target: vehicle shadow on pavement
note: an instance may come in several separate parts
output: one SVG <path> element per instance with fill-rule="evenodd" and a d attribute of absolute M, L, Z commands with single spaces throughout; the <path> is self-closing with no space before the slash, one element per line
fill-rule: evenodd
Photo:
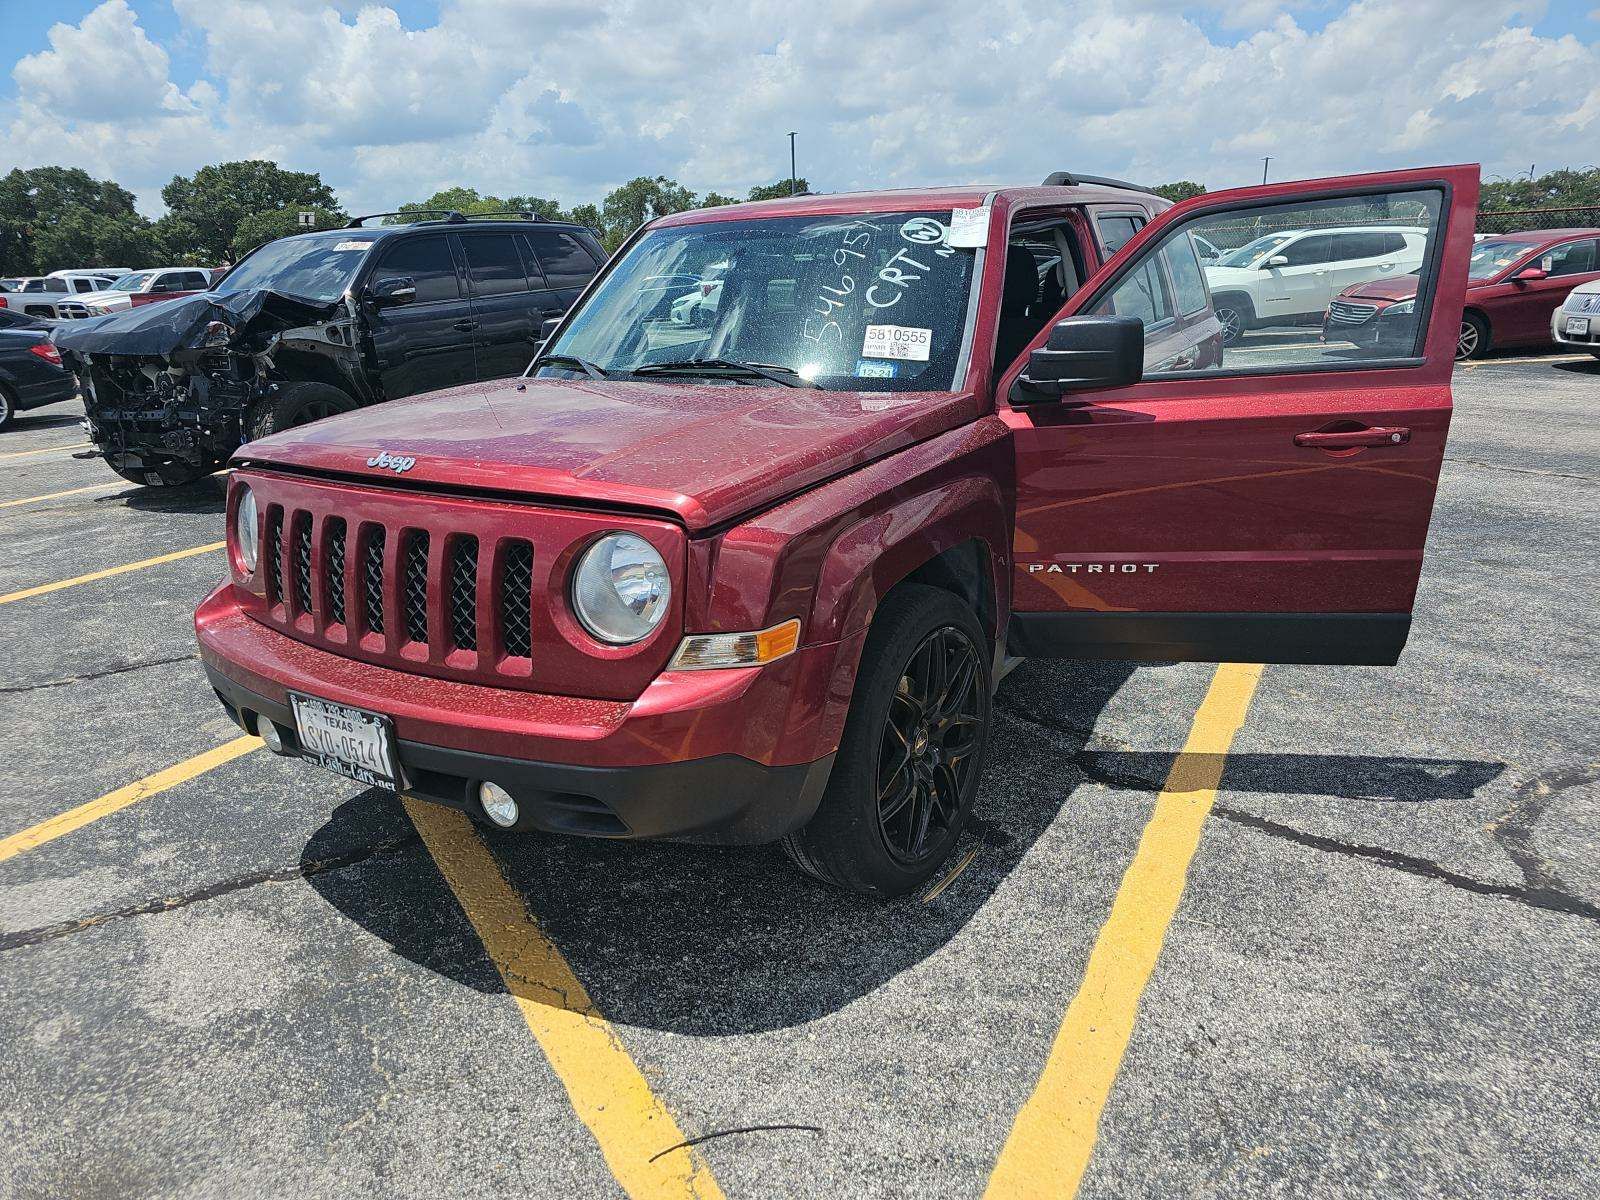
<path fill-rule="evenodd" d="M 114 506 L 120 506 L 142 512 L 200 514 L 221 514 L 225 512 L 227 477 L 219 473 L 179 487 L 158 487 L 130 485 L 130 490 L 106 497 L 99 502 Z"/>
<path fill-rule="evenodd" d="M 78 426 L 83 419 L 81 411 L 74 413 L 49 413 L 23 411 L 16 414 L 11 425 L 6 431 L 6 435 L 14 435 L 21 432 L 73 427 Z"/>
<path fill-rule="evenodd" d="M 856 1001 L 943 948 L 985 904 L 1082 785 L 1095 782 L 1126 794 L 1158 792 L 1176 754 L 1089 749 L 1100 712 L 1133 673 L 1133 663 L 1031 663 L 1001 688 L 988 770 L 966 841 L 952 861 L 978 854 L 932 904 L 915 895 L 886 903 L 825 888 L 796 873 L 776 847 L 722 847 L 482 832 L 501 869 L 609 1020 L 699 1036 L 760 1032 L 812 1021 Z M 366 858 L 357 871 L 307 871 L 308 881 L 333 907 L 410 960 L 480 991 L 501 992 L 504 987 L 426 855 L 419 851 Z M 1242 755 L 1227 761 L 1225 789 L 1422 802 L 1466 797 L 1504 771 L 1503 763 L 1317 755 Z M 315 864 L 349 848 L 354 827 L 405 819 L 392 795 L 374 789 L 341 805 L 307 845 L 301 859 Z M 1095 800 L 1071 838 L 1098 859 L 1109 842 L 1138 834 L 1122 804 Z M 1098 914 L 1104 884 L 1086 878 L 1069 890 Z M 1098 922 L 1084 914 L 1082 936 L 1091 940 Z"/>
<path fill-rule="evenodd" d="M 1587 360 L 1565 361 L 1553 364 L 1556 369 L 1567 372 L 1592 376 L 1600 376 L 1600 358 L 1591 358 Z"/>
<path fill-rule="evenodd" d="M 793 1026 L 838 1010 L 941 949 L 988 900 L 1086 777 L 1072 763 L 1082 739 L 1050 738 L 1001 715 L 990 751 L 996 762 L 980 794 L 967 845 L 957 849 L 957 863 L 974 847 L 982 851 L 933 904 L 916 894 L 887 903 L 826 888 L 797 873 L 776 846 L 738 848 L 481 832 L 509 881 L 584 983 L 599 1011 L 614 1022 L 699 1035 L 747 1033 Z M 308 881 L 333 907 L 413 961 L 483 991 L 504 990 L 484 956 L 455 952 L 463 923 L 424 855 L 373 856 L 354 871 L 308 873 Z M 1065 710 L 1076 728 L 1092 729 L 1100 711 L 1134 671 L 1132 663 L 1054 664 Z M 366 791 L 339 807 L 306 846 L 301 859 L 315 863 L 349 841 L 345 825 L 371 822 L 371 806 L 396 803 L 384 792 Z"/>

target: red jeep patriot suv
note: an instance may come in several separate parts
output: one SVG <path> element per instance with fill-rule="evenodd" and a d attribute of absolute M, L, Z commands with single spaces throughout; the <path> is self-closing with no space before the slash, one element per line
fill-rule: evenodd
<path fill-rule="evenodd" d="M 231 575 L 195 615 L 205 667 L 222 703 L 275 750 L 517 830 L 782 843 L 802 870 L 848 889 L 893 896 L 928 880 L 962 834 L 982 773 L 994 689 L 1010 656 L 1392 665 L 1406 639 L 1451 409 L 1450 379 L 1478 191 L 1477 168 L 1448 166 L 1207 194 L 1175 207 L 1134 186 L 1058 173 L 1040 187 L 971 187 L 804 197 L 673 214 L 642 227 L 558 323 L 524 377 L 458 387 L 292 429 L 240 448 L 227 494 Z M 1235 245 L 1273 230 L 1390 222 L 1427 233 L 1412 341 L 1340 350 L 1267 329 L 1224 349 L 1196 242 Z M 699 293 L 697 321 L 673 320 L 675 302 Z"/>

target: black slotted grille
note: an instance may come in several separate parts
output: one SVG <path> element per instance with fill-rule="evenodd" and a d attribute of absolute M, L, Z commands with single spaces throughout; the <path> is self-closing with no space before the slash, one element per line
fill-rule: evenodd
<path fill-rule="evenodd" d="M 533 557 L 531 544 L 523 540 L 506 543 L 500 598 L 500 612 L 503 642 L 506 655 L 516 657 L 531 657 L 530 609 Z"/>
<path fill-rule="evenodd" d="M 371 530 L 366 539 L 362 577 L 363 598 L 366 626 L 373 632 L 381 634 L 384 630 L 383 580 L 385 553 L 385 530 L 379 527 Z"/>
<path fill-rule="evenodd" d="M 425 530 L 413 530 L 405 540 L 403 557 L 402 604 L 406 635 L 414 642 L 425 643 L 429 642 L 427 569 L 429 553 L 429 533 Z"/>
<path fill-rule="evenodd" d="M 283 510 L 275 505 L 268 509 L 264 543 L 261 552 L 264 557 L 265 575 L 268 602 L 275 605 L 282 601 L 281 565 L 281 543 Z"/>
<path fill-rule="evenodd" d="M 310 514 L 302 512 L 295 516 L 291 525 L 291 546 L 293 557 L 294 607 L 297 612 L 306 613 L 311 612 L 311 525 Z"/>
<path fill-rule="evenodd" d="M 327 620 L 332 624 L 343 625 L 347 622 L 344 574 L 345 570 L 347 527 L 343 518 L 334 517 L 328 519 L 327 546 L 324 570 Z"/>
<path fill-rule="evenodd" d="M 475 537 L 463 536 L 452 541 L 449 585 L 451 634 L 455 647 L 464 650 L 477 650 L 477 597 L 478 541 Z"/>

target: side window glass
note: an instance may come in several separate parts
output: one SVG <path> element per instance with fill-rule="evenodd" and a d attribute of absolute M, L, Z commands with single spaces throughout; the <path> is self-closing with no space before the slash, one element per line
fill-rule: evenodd
<path fill-rule="evenodd" d="M 1163 278 L 1157 264 L 1157 255 L 1150 254 L 1141 258 L 1139 265 L 1129 272 L 1107 298 L 1099 303 L 1092 311 L 1098 315 L 1137 316 L 1143 320 L 1147 330 L 1172 317 L 1173 311 Z"/>
<path fill-rule="evenodd" d="M 368 287 L 386 278 L 411 277 L 415 281 L 417 292 L 415 303 L 460 299 L 460 289 L 454 261 L 445 236 L 439 235 L 406 239 L 387 249 L 369 281 Z"/>
<path fill-rule="evenodd" d="M 474 294 L 481 297 L 525 291 L 529 286 L 513 234 L 469 234 L 461 237 Z"/>
<path fill-rule="evenodd" d="M 1586 273 L 1596 270 L 1596 240 L 1590 239 L 1557 247 L 1544 257 L 1544 268 L 1550 276 L 1559 276 Z"/>
<path fill-rule="evenodd" d="M 1174 288 L 1177 311 L 1184 317 L 1209 308 L 1209 298 L 1203 272 L 1193 238 L 1187 234 L 1172 240 L 1162 251 Z"/>
<path fill-rule="evenodd" d="M 1326 234 L 1303 237 L 1283 248 L 1279 253 L 1288 260 L 1286 266 L 1296 267 L 1328 262 L 1333 254 L 1332 237 Z"/>
<path fill-rule="evenodd" d="M 181 286 L 185 289 L 204 290 L 208 285 L 208 280 L 204 273 L 197 271 L 185 272 L 181 278 Z"/>
<path fill-rule="evenodd" d="M 582 288 L 596 272 L 596 264 L 578 241 L 570 235 L 555 230 L 535 230 L 525 235 L 535 251 L 549 287 L 553 289 Z"/>
<path fill-rule="evenodd" d="M 1115 253 L 1132 238 L 1144 222 L 1131 216 L 1117 215 L 1115 216 L 1097 216 L 1097 225 L 1102 243 L 1108 256 Z"/>
<path fill-rule="evenodd" d="M 1432 260 L 1443 207 L 1442 193 L 1432 188 L 1315 200 L 1299 200 L 1191 217 L 1170 231 L 1100 289 L 1084 312 L 1138 316 L 1146 323 L 1146 361 L 1152 377 L 1181 377 L 1240 372 L 1293 373 L 1332 364 L 1412 364 L 1420 358 L 1435 281 Z M 1281 253 L 1293 263 L 1328 263 L 1336 252 L 1342 262 L 1340 270 L 1298 272 L 1292 276 L 1264 266 Z M 1174 304 L 1185 320 L 1166 321 L 1173 311 L 1162 282 L 1170 274 Z M 1196 245 L 1216 246 L 1221 256 L 1197 262 Z M 1305 326 L 1320 327 L 1320 339 L 1308 344 Z M 1349 251 L 1335 243 L 1349 237 Z M 1168 271 L 1155 269 L 1163 258 Z"/>

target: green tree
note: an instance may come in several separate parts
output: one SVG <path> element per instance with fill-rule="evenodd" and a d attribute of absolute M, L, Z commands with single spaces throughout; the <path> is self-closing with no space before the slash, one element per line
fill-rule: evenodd
<path fill-rule="evenodd" d="M 125 256 L 136 250 L 154 251 L 155 245 L 149 222 L 135 211 L 133 194 L 111 181 L 95 179 L 82 169 L 46 166 L 29 169 L 15 168 L 0 178 L 0 274 L 38 274 L 65 267 L 93 266 L 104 248 L 121 249 Z M 128 260 L 103 259 L 113 265 L 141 265 Z"/>
<path fill-rule="evenodd" d="M 1153 190 L 1159 195 L 1166 199 L 1175 203 L 1183 201 L 1205 193 L 1207 189 L 1202 185 L 1193 181 L 1183 180 L 1156 186 Z"/>
<path fill-rule="evenodd" d="M 603 233 L 603 224 L 601 210 L 594 204 L 582 204 L 573 207 L 569 215 L 571 220 L 575 223 L 598 233 Z"/>
<path fill-rule="evenodd" d="M 740 202 L 734 197 L 726 196 L 714 191 L 708 193 L 700 199 L 697 207 L 704 208 L 717 207 Z"/>
<path fill-rule="evenodd" d="M 511 212 L 530 212 L 544 220 L 565 220 L 569 218 L 557 200 L 528 195 L 502 198 L 491 195 L 481 195 L 476 189 L 460 186 L 441 190 L 425 200 L 400 205 L 401 213 L 457 211 L 465 215 Z M 407 217 L 388 218 L 387 223 L 404 223 Z"/>
<path fill-rule="evenodd" d="M 636 178 L 608 193 L 602 202 L 601 217 L 602 241 L 608 252 L 612 252 L 639 226 L 655 218 L 695 207 L 695 195 L 690 190 L 663 176 Z"/>
<path fill-rule="evenodd" d="M 747 199 L 753 201 L 776 199 L 791 196 L 791 182 L 786 178 L 770 184 L 750 188 Z M 804 178 L 797 178 L 794 183 L 794 194 L 804 194 L 810 190 L 808 181 Z"/>
<path fill-rule="evenodd" d="M 248 160 L 205 166 L 190 177 L 176 176 L 161 191 L 169 213 L 160 223 L 160 232 L 170 251 L 211 264 L 232 256 L 240 223 L 253 215 L 286 210 L 317 210 L 342 215 L 335 193 L 315 172 L 288 172 L 269 160 Z"/>
<path fill-rule="evenodd" d="M 1480 198 L 1480 208 L 1486 210 L 1555 207 L 1579 207 L 1600 205 L 1600 167 L 1592 167 L 1582 170 L 1560 169 L 1534 179 L 1492 179 L 1483 183 Z"/>
<path fill-rule="evenodd" d="M 346 215 L 335 210 L 318 209 L 284 208 L 271 211 L 251 214 L 241 219 L 236 228 L 230 261 L 235 261 L 246 253 L 263 243 L 304 231 L 309 227 L 300 224 L 299 214 L 304 211 L 314 212 L 314 225 L 310 227 L 317 230 L 336 228 L 346 223 Z"/>

